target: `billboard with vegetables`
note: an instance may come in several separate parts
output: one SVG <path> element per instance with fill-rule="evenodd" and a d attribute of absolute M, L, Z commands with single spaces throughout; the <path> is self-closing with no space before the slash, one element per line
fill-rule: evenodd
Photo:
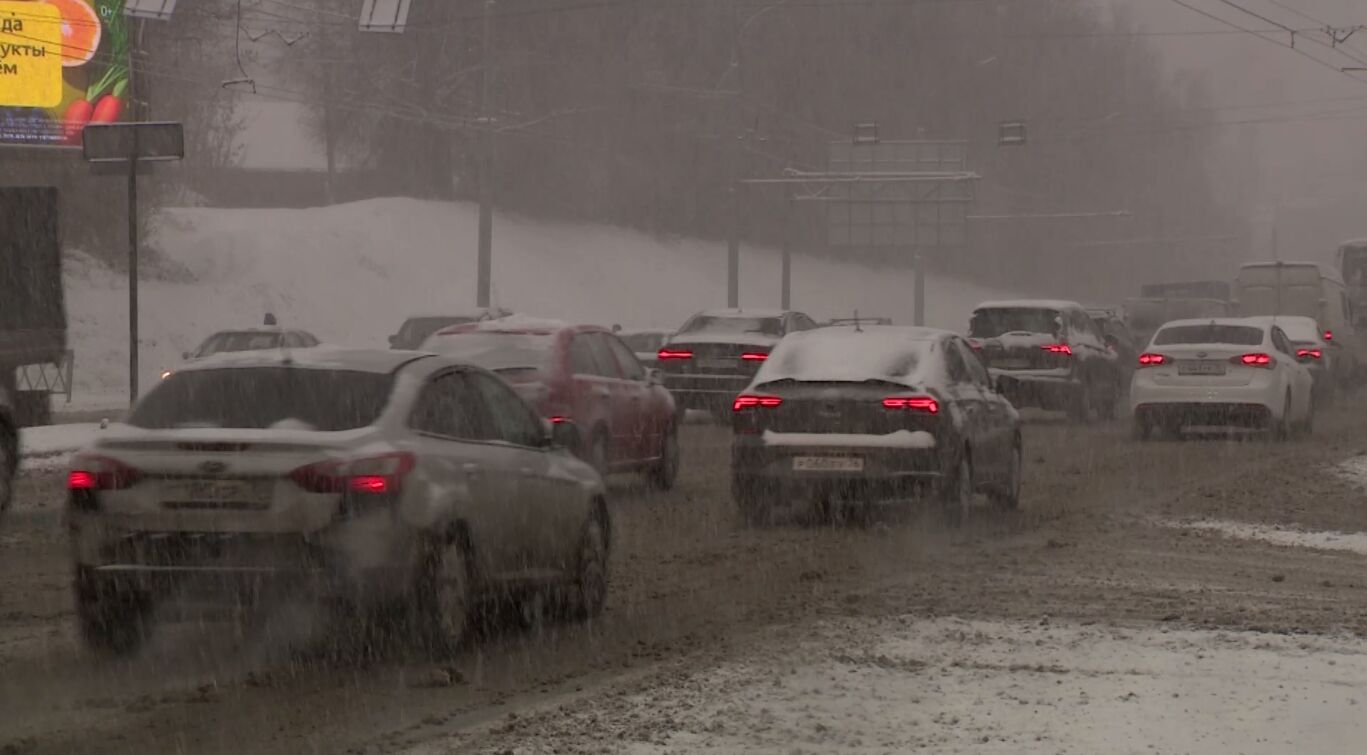
<path fill-rule="evenodd" d="M 123 0 L 0 0 L 0 144 L 50 145 L 80 145 L 82 128 L 88 123 L 116 122 L 127 116 L 126 98 L 129 85 L 129 30 Z"/>

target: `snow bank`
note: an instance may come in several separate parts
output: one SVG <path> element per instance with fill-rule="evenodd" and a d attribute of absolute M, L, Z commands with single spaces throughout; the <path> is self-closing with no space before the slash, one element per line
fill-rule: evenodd
<path fill-rule="evenodd" d="M 520 717 L 514 735 L 517 753 L 602 752 L 650 755 L 669 753 L 944 753 L 1103 753 L 1178 752 L 1267 754 L 1295 752 L 1359 753 L 1367 728 L 1359 703 L 1367 693 L 1367 645 L 1360 640 L 1234 632 L 1208 632 L 946 619 L 885 621 L 849 620 L 826 624 L 819 637 L 804 643 L 762 642 L 745 657 L 705 672 L 668 674 L 656 685 L 626 694 L 611 692 L 553 711 Z"/>
<path fill-rule="evenodd" d="M 20 430 L 20 444 L 21 466 L 24 470 L 65 468 L 71 453 L 85 446 L 93 437 L 100 425 L 91 423 L 82 423 L 28 428 Z"/>
<path fill-rule="evenodd" d="M 1164 522 L 1164 526 L 1217 533 L 1231 538 L 1258 541 L 1280 546 L 1342 551 L 1367 555 L 1367 533 L 1349 533 L 1330 531 L 1310 531 L 1232 521 L 1211 521 L 1183 522 Z"/>
<path fill-rule="evenodd" d="M 215 329 L 259 325 L 266 310 L 276 314 L 282 326 L 308 329 L 327 342 L 381 347 L 409 314 L 469 310 L 474 304 L 477 213 L 472 205 L 402 199 L 379 199 L 325 208 L 282 210 L 186 208 L 164 210 L 149 243 L 191 274 L 195 282 L 144 281 L 141 290 L 142 360 L 140 382 L 144 389 Z M 545 223 L 500 214 L 494 228 L 494 303 L 520 312 L 572 321 L 674 329 L 694 312 L 726 303 L 724 243 L 665 239 L 614 227 Z M 86 407 L 121 406 L 126 400 L 127 295 L 124 276 L 72 253 L 66 267 L 69 315 L 76 358 L 76 405 Z M 860 310 L 911 322 L 913 276 L 910 270 L 886 270 L 798 257 L 793 268 L 794 304 L 819 319 Z M 931 278 L 927 314 L 932 325 L 961 329 L 976 302 L 997 294 L 969 283 Z M 771 307 L 779 302 L 779 256 L 772 250 L 746 247 L 742 255 L 741 305 Z"/>

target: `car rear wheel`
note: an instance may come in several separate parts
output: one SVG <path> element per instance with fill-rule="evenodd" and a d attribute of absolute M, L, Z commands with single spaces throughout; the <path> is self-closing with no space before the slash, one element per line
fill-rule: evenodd
<path fill-rule="evenodd" d="M 131 654 L 142 646 L 150 633 L 150 602 L 145 595 L 121 586 L 112 580 L 97 576 L 88 569 L 78 567 L 74 588 L 78 626 L 82 640 L 89 649 L 102 653 L 119 656 Z"/>
<path fill-rule="evenodd" d="M 608 582 L 608 548 L 603 525 L 595 515 L 586 525 L 581 539 L 574 588 L 574 611 L 580 619 L 590 619 L 601 614 L 606 603 Z"/>
<path fill-rule="evenodd" d="M 1272 429 L 1272 440 L 1283 441 L 1287 440 L 1291 437 L 1294 426 L 1291 415 L 1292 407 L 1292 403 L 1290 391 L 1288 391 L 1284 399 L 1283 406 L 1280 418 L 1271 420 L 1275 423 Z"/>
<path fill-rule="evenodd" d="M 947 524 L 953 527 L 961 527 L 968 517 L 974 499 L 974 484 L 972 466 L 968 453 L 965 451 L 953 472 L 941 482 L 940 493 L 940 501 L 943 515 Z"/>
<path fill-rule="evenodd" d="M 461 536 L 454 534 L 431 545 L 417 589 L 417 597 L 423 642 L 434 654 L 445 655 L 459 648 L 469 634 L 473 609 L 473 585 L 470 553 Z"/>
<path fill-rule="evenodd" d="M 1004 510 L 1014 510 L 1019 508 L 1021 483 L 1023 467 L 1023 453 L 1021 444 L 1018 439 L 1014 445 L 1009 459 L 1006 479 L 1000 490 L 993 492 L 990 496 L 992 503 L 998 508 Z"/>
<path fill-rule="evenodd" d="M 677 435 L 676 425 L 670 425 L 663 434 L 659 461 L 654 464 L 647 473 L 648 481 L 656 488 L 662 490 L 672 489 L 675 483 L 680 463 L 680 452 Z"/>

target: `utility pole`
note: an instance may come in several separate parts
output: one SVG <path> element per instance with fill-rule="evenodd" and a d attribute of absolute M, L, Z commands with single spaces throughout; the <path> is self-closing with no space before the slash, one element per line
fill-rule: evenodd
<path fill-rule="evenodd" d="M 784 210 L 782 218 L 781 241 L 781 309 L 788 310 L 791 306 L 791 272 L 790 227 L 792 212 L 792 199 L 791 194 L 785 186 Z"/>
<path fill-rule="evenodd" d="M 913 324 L 918 327 L 925 326 L 925 309 L 926 277 L 924 256 L 919 251 L 913 255 L 914 267 L 914 301 Z"/>
<path fill-rule="evenodd" d="M 136 402 L 139 392 L 139 289 L 138 266 L 139 251 L 137 181 L 137 159 L 129 159 L 128 164 L 127 185 L 128 207 L 128 270 L 129 304 L 129 395 L 130 406 Z M 128 95 L 134 122 L 146 121 L 146 110 L 139 98 L 141 72 L 140 59 L 144 25 L 142 19 L 137 19 L 137 27 L 130 46 Z M 138 155 L 138 139 L 136 129 L 133 133 L 133 144 L 132 155 Z"/>
<path fill-rule="evenodd" d="M 493 223 L 491 202 L 492 164 L 492 135 L 490 131 L 491 120 L 488 115 L 491 78 L 491 16 L 495 0 L 484 0 L 482 17 L 481 74 L 478 108 L 479 117 L 477 126 L 479 199 L 477 276 L 477 307 L 490 307 L 492 242 Z"/>
<path fill-rule="evenodd" d="M 320 20 L 318 25 L 319 47 L 323 78 L 323 119 L 326 172 L 324 187 L 325 201 L 329 206 L 335 204 L 335 159 L 336 143 L 332 102 L 334 97 L 333 66 L 330 60 L 330 48 L 327 33 L 327 21 L 320 16 Z"/>

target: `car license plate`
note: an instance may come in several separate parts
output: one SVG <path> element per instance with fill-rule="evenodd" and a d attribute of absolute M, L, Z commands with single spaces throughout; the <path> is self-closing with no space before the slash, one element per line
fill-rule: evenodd
<path fill-rule="evenodd" d="M 699 361 L 699 366 L 704 369 L 717 370 L 726 370 L 733 369 L 735 365 L 734 360 L 728 359 L 703 359 Z"/>
<path fill-rule="evenodd" d="M 1216 361 L 1183 361 L 1178 363 L 1178 375 L 1207 376 L 1216 376 L 1226 374 L 1226 367 L 1225 363 Z"/>
<path fill-rule="evenodd" d="M 864 470 L 864 459 L 860 457 L 846 456 L 810 456 L 808 457 L 794 457 L 793 462 L 793 470 L 798 471 L 821 471 L 858 472 Z"/>
<path fill-rule="evenodd" d="M 1003 359 L 993 360 L 992 366 L 999 367 L 1005 369 L 1027 369 L 1030 365 L 1028 360 L 1020 358 Z"/>
<path fill-rule="evenodd" d="M 179 480 L 166 482 L 163 497 L 167 502 L 216 504 L 221 503 L 266 504 L 270 497 L 269 481 L 201 479 L 197 480 Z"/>

